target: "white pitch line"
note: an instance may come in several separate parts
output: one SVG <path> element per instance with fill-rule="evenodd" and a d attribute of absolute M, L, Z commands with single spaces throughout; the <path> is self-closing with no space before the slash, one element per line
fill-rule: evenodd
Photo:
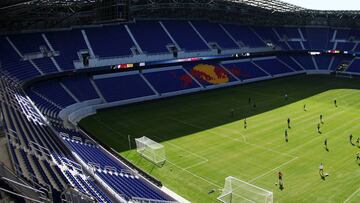
<path fill-rule="evenodd" d="M 264 176 L 265 176 L 270 173 L 282 167 L 283 166 L 284 166 L 297 159 L 299 157 L 295 157 L 290 160 L 286 162 L 271 170 L 252 179 L 248 182 L 250 183 Z"/>
<path fill-rule="evenodd" d="M 188 170 L 177 165 L 178 164 L 173 163 L 168 160 L 165 161 L 176 167 L 192 175 L 193 176 L 198 178 L 210 184 L 219 188 L 222 188 L 222 186 L 217 185 L 217 184 L 210 181 L 196 174 L 195 174 Z"/>
<path fill-rule="evenodd" d="M 345 203 L 346 203 L 351 200 L 354 195 L 360 191 L 360 186 L 356 191 L 351 194 L 344 202 Z"/>
<path fill-rule="evenodd" d="M 194 164 L 184 168 L 186 170 L 191 169 L 189 168 L 193 168 L 200 165 L 204 164 L 208 162 L 208 160 L 203 160 L 205 161 L 202 161 L 198 163 Z"/>
<path fill-rule="evenodd" d="M 195 153 L 185 149 L 175 144 L 173 144 L 169 142 L 166 144 L 169 144 L 175 147 L 188 153 L 203 160 L 204 161 L 208 161 L 208 159 Z"/>
<path fill-rule="evenodd" d="M 212 130 L 207 130 L 207 132 L 215 135 L 227 138 L 237 142 L 243 143 L 249 145 L 262 149 L 266 151 L 272 152 L 285 156 L 295 158 L 293 157 L 297 157 L 296 156 L 286 153 L 278 152 L 278 151 L 263 147 L 262 147 L 259 145 L 250 143 L 246 141 L 242 141 L 236 138 L 232 138 L 231 136 L 228 136 L 224 134 L 220 134 L 215 132 L 210 131 Z M 187 122 L 178 120 L 179 119 L 170 118 L 168 118 L 181 123 L 189 126 L 196 128 L 201 129 L 203 129 L 197 125 L 191 124 Z"/>

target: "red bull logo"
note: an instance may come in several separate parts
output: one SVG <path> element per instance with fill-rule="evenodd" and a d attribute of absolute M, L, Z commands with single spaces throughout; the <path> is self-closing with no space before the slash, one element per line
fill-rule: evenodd
<path fill-rule="evenodd" d="M 192 68 L 191 73 L 192 77 L 193 76 L 197 79 L 207 82 L 211 84 L 221 84 L 228 83 L 230 79 L 229 78 L 226 71 L 222 68 L 214 65 L 206 64 L 199 64 Z"/>

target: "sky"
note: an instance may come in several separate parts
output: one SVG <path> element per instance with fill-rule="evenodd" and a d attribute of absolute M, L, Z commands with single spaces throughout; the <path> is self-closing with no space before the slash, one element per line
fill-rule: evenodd
<path fill-rule="evenodd" d="M 360 10 L 360 0 L 282 0 L 282 1 L 290 3 L 306 8 L 310 9 L 325 10 Z"/>

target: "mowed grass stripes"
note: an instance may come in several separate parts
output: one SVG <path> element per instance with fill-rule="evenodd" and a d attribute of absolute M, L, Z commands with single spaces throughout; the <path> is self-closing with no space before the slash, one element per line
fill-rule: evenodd
<path fill-rule="evenodd" d="M 275 202 L 360 202 L 360 167 L 356 161 L 356 154 L 360 149 L 349 142 L 349 135 L 354 134 L 354 144 L 360 135 L 360 79 L 337 78 L 330 76 L 309 76 L 301 75 L 206 92 L 108 109 L 82 120 L 80 124 L 94 136 L 118 152 L 148 173 L 162 181 L 164 185 L 192 202 L 207 203 L 215 202 L 227 176 L 233 176 L 273 192 Z M 132 137 L 132 147 L 135 148 L 134 138 L 146 136 L 165 145 L 167 161 L 163 168 L 158 168 L 139 156 L 135 150 L 129 150 L 128 135 Z M 278 170 L 284 173 L 284 190 L 280 190 L 276 184 Z M 325 164 L 325 172 L 330 175 L 325 181 L 320 178 L 318 169 L 321 162 Z M 288 131 L 289 135 L 289 142 L 285 143 L 284 132 L 287 127 L 286 119 L 291 118 L 291 127 Z M 321 134 L 317 132 L 320 114 L 324 115 L 324 122 L 321 126 Z M 326 151 L 323 143 L 327 138 L 329 151 Z M 247 128 L 244 129 L 244 118 L 247 118 Z M 211 189 L 217 189 L 215 193 L 207 194 Z M 285 94 L 289 95 L 288 101 L 283 98 Z M 333 106 L 336 98 L 339 107 Z M 235 115 L 231 116 L 231 109 L 234 109 Z M 247 104 L 250 96 L 252 103 Z M 254 102 L 257 108 L 252 108 Z M 306 104 L 306 111 L 302 108 Z"/>

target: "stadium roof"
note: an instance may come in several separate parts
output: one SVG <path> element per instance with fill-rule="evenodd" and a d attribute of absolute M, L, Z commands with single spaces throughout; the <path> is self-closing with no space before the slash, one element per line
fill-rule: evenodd
<path fill-rule="evenodd" d="M 225 21 L 233 21 L 241 23 L 268 25 L 319 25 L 342 26 L 360 26 L 360 22 L 356 19 L 360 18 L 360 11 L 321 11 L 308 9 L 278 0 L 2 0 L 0 3 L 0 30 L 6 31 L 13 30 L 17 31 L 21 30 L 66 27 L 77 25 L 84 25 L 98 23 L 105 23 L 117 21 L 125 21 L 137 18 L 204 18 L 212 20 Z"/>

